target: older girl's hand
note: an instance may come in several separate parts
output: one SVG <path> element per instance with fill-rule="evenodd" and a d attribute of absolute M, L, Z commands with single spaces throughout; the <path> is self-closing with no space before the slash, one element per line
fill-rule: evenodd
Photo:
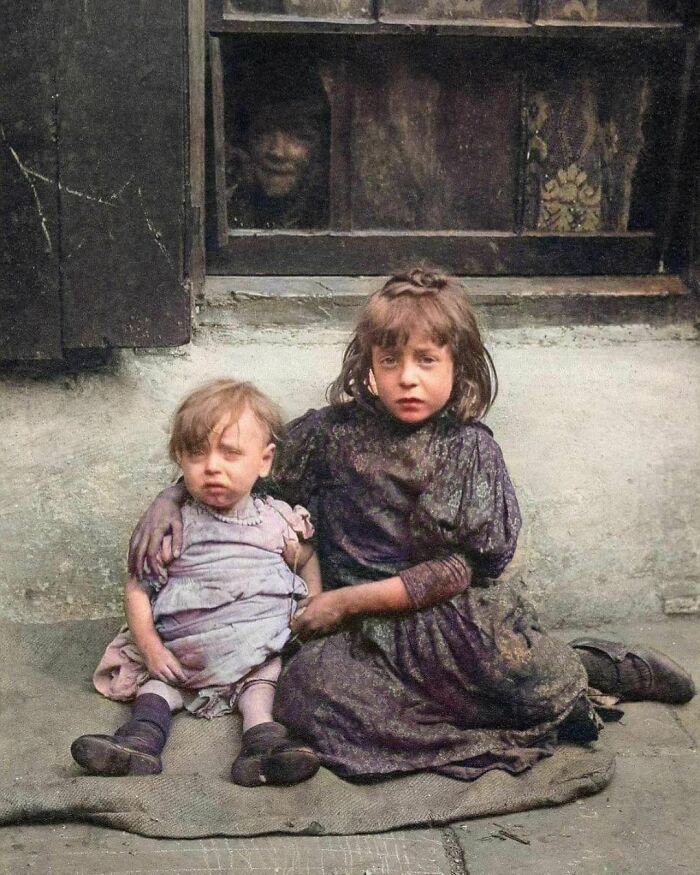
<path fill-rule="evenodd" d="M 165 567 L 171 560 L 179 555 L 182 545 L 182 518 L 181 505 L 186 495 L 183 484 L 176 484 L 162 491 L 149 507 L 139 521 L 131 537 L 129 547 L 128 564 L 130 575 L 139 578 L 144 578 L 144 572 L 148 571 L 161 579 L 165 579 L 167 575 Z M 170 532 L 172 536 L 172 540 L 164 544 L 164 538 Z"/>
<path fill-rule="evenodd" d="M 300 601 L 298 609 L 290 624 L 293 633 L 303 639 L 318 634 L 325 634 L 331 632 L 341 624 L 348 614 L 346 602 L 346 592 L 342 589 L 316 594 Z"/>

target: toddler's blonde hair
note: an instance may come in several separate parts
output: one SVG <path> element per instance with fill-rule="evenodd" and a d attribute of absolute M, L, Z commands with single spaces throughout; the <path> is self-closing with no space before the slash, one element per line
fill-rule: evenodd
<path fill-rule="evenodd" d="M 280 407 L 251 383 L 222 378 L 207 382 L 190 393 L 180 404 L 173 415 L 168 449 L 170 457 L 175 463 L 185 453 L 190 454 L 199 451 L 206 446 L 211 431 L 222 418 L 228 414 L 232 423 L 238 420 L 245 409 L 249 408 L 266 433 L 268 442 L 275 442 L 281 439 L 283 432 L 283 419 Z"/>

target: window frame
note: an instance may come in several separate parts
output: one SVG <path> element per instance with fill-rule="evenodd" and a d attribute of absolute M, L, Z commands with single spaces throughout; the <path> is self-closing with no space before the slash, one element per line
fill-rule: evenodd
<path fill-rule="evenodd" d="M 336 104 L 348 100 L 347 76 L 331 107 L 331 154 L 330 177 L 332 229 L 294 230 L 223 229 L 221 203 L 217 205 L 216 237 L 218 248 L 207 252 L 207 273 L 215 275 L 290 275 L 385 274 L 400 264 L 418 260 L 433 261 L 460 275 L 647 275 L 677 269 L 692 260 L 690 230 L 687 223 L 679 227 L 678 217 L 684 210 L 682 191 L 688 110 L 696 52 L 696 30 L 681 22 L 568 24 L 537 21 L 533 14 L 534 5 L 524 1 L 527 15 L 521 20 L 438 22 L 379 20 L 376 7 L 374 20 L 316 19 L 255 15 L 224 16 L 222 0 L 208 0 L 207 13 L 208 39 L 216 41 L 228 34 L 353 36 L 418 34 L 426 37 L 493 38 L 515 44 L 556 46 L 575 37 L 601 51 L 619 45 L 664 48 L 682 57 L 676 118 L 668 172 L 667 199 L 655 230 L 641 231 L 555 234 L 522 229 L 522 203 L 517 204 L 517 223 L 514 231 L 413 230 L 351 230 L 347 198 L 350 160 L 343 143 L 346 112 L 336 112 Z M 221 153 L 222 117 L 215 151 Z M 224 171 L 221 163 L 216 170 L 219 179 Z M 223 114 L 223 97 L 217 111 Z"/>

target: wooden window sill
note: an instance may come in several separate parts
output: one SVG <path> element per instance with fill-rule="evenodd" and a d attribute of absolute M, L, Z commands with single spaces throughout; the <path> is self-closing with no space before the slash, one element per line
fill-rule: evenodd
<path fill-rule="evenodd" d="M 582 325 L 635 323 L 664 324 L 697 320 L 700 315 L 700 296 L 693 294 L 681 279 L 673 274 L 643 276 L 501 277 L 462 277 L 477 309 L 487 326 L 495 328 L 529 325 Z M 323 324 L 342 327 L 351 326 L 367 295 L 379 287 L 387 277 L 369 276 L 208 276 L 197 302 L 197 321 L 200 326 L 281 326 L 296 327 Z"/>
<path fill-rule="evenodd" d="M 306 33 L 372 35 L 426 34 L 452 36 L 497 37 L 529 39 L 556 38 L 606 38 L 651 41 L 673 39 L 682 34 L 685 26 L 680 22 L 622 22 L 608 21 L 578 22 L 562 20 L 542 20 L 531 22 L 520 19 L 469 19 L 454 21 L 386 16 L 380 20 L 348 18 L 342 19 L 323 19 L 303 18 L 280 15 L 248 15 L 242 13 L 235 15 L 209 19 L 209 30 L 213 33 L 256 33 L 301 34 Z"/>

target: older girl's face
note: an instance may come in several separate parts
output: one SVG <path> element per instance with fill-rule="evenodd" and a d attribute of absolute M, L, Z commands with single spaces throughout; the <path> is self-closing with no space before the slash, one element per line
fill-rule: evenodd
<path fill-rule="evenodd" d="M 448 402 L 452 392 L 454 376 L 454 366 L 452 354 L 447 345 L 439 346 L 427 335 L 421 332 L 412 332 L 404 346 L 392 349 L 372 346 L 372 371 L 370 375 L 370 384 L 389 413 L 402 422 L 413 424 L 422 422 L 441 410 Z"/>

